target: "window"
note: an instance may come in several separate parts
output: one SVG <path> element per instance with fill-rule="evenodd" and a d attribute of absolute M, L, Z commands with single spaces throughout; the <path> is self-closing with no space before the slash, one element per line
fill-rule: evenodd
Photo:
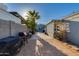
<path fill-rule="evenodd" d="M 66 31 L 69 32 L 70 32 L 69 23 L 66 23 Z"/>

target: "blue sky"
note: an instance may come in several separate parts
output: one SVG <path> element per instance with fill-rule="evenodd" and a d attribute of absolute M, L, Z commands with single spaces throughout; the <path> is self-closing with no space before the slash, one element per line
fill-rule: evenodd
<path fill-rule="evenodd" d="M 8 8 L 8 11 L 16 11 L 21 15 L 24 17 L 28 10 L 34 10 L 38 11 L 41 17 L 38 21 L 38 23 L 45 24 L 46 24 L 52 20 L 53 19 L 58 19 L 62 18 L 67 15 L 70 14 L 75 11 L 79 11 L 79 4 L 75 3 L 15 3 L 17 4 L 13 3 L 8 3 L 10 4 L 6 4 Z"/>

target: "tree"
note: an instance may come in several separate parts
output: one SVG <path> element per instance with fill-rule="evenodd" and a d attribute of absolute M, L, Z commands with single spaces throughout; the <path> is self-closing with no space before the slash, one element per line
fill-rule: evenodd
<path fill-rule="evenodd" d="M 36 19 L 37 21 L 40 17 L 39 12 L 37 12 L 34 10 L 30 11 L 32 10 L 28 11 L 26 18 L 27 16 L 27 18 L 25 22 L 25 23 L 27 26 L 29 28 L 33 31 L 35 31 L 36 27 Z"/>
<path fill-rule="evenodd" d="M 39 12 L 34 11 L 36 10 L 31 11 L 32 10 L 28 11 L 26 18 L 27 17 L 29 19 L 33 20 L 34 21 L 40 18 Z"/>

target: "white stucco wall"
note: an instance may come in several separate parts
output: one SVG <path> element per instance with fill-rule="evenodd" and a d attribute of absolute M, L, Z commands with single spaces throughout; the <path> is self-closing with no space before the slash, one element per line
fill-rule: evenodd
<path fill-rule="evenodd" d="M 0 39 L 6 37 L 10 36 L 10 31 L 9 28 L 10 30 L 9 26 L 10 28 L 9 24 L 11 24 L 7 21 L 3 20 L 0 19 Z"/>
<path fill-rule="evenodd" d="M 15 36 L 19 33 L 17 32 L 28 32 L 28 30 L 27 26 L 20 24 L 18 24 L 12 21 L 11 22 L 3 20 L 0 19 L 0 39 L 10 36 Z"/>
<path fill-rule="evenodd" d="M 10 21 L 15 21 L 13 22 L 21 24 L 21 20 L 17 17 L 13 15 L 6 11 L 0 9 L 0 19 Z"/>
<path fill-rule="evenodd" d="M 8 21 L 15 21 L 13 22 L 21 24 L 21 20 L 17 17 L 11 14 L 7 11 L 7 6 L 1 3 L 0 4 L 0 19 Z"/>
<path fill-rule="evenodd" d="M 19 32 L 27 32 L 28 31 L 27 27 L 21 24 L 21 19 L 20 19 L 17 17 L 9 13 L 6 9 L 5 5 L 1 4 L 0 5 L 0 39 L 10 36 L 14 36 L 15 35 Z"/>
<path fill-rule="evenodd" d="M 72 42 L 73 43 L 77 45 L 79 45 L 79 17 L 75 17 L 77 18 L 66 18 L 65 21 L 66 19 L 68 24 L 69 22 L 69 32 L 67 32 L 67 36 L 69 38 L 67 40 Z"/>
<path fill-rule="evenodd" d="M 2 3 L 0 3 L 0 9 L 5 10 L 7 10 L 7 6 Z"/>
<path fill-rule="evenodd" d="M 47 25 L 47 34 L 52 37 L 53 37 L 54 31 L 54 22 L 53 22 Z"/>
<path fill-rule="evenodd" d="M 68 31 L 68 35 L 66 36 L 68 36 L 68 40 L 75 44 L 79 45 L 79 22 L 74 21 L 70 21 L 69 24 L 70 29 L 69 27 L 70 31 L 69 33 Z"/>

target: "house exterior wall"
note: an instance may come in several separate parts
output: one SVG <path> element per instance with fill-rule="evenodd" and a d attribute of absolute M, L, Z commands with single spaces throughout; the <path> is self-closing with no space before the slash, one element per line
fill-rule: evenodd
<path fill-rule="evenodd" d="M 54 31 L 54 22 L 50 22 L 52 23 L 48 24 L 46 29 L 47 33 L 49 36 L 53 37 Z"/>
<path fill-rule="evenodd" d="M 0 19 L 0 39 L 6 37 L 10 35 L 9 24 L 9 23 L 10 22 L 6 21 Z"/>
<path fill-rule="evenodd" d="M 74 18 L 72 17 L 64 19 L 68 21 L 65 23 L 69 23 L 69 31 L 67 33 L 67 37 L 68 39 L 67 40 L 77 45 L 79 45 L 79 17 L 77 17 L 75 16 Z M 78 15 L 77 14 L 77 16 L 78 16 Z"/>
<path fill-rule="evenodd" d="M 16 23 L 21 24 L 21 20 L 17 17 L 16 17 L 8 12 L 4 10 L 0 9 L 0 19 L 8 21 L 12 21 Z"/>
<path fill-rule="evenodd" d="M 67 32 L 68 40 L 69 41 L 70 41 L 75 44 L 78 45 L 79 45 L 79 22 L 71 21 L 70 20 L 69 25 L 70 32 Z"/>
<path fill-rule="evenodd" d="M 11 34 L 12 36 L 17 35 L 18 32 L 27 32 L 28 31 L 26 26 L 21 24 L 16 24 L 18 23 L 11 22 Z M 10 25 L 9 24 L 9 26 L 10 26 Z"/>
<path fill-rule="evenodd" d="M 4 5 L 2 4 L 0 4 L 0 39 L 3 38 L 10 36 L 14 36 L 19 32 L 27 32 L 28 31 L 26 26 L 22 25 L 21 23 L 21 19 L 20 19 L 17 17 L 11 14 L 7 11 L 6 10 Z"/>
<path fill-rule="evenodd" d="M 18 34 L 18 32 L 27 32 L 28 30 L 26 26 L 19 24 L 16 23 L 12 21 L 11 22 L 9 21 L 1 20 L 0 18 L 0 39 L 3 38 L 10 36 L 14 36 Z"/>
<path fill-rule="evenodd" d="M 0 3 L 0 9 L 5 10 L 7 10 L 7 6 L 2 3 Z"/>

